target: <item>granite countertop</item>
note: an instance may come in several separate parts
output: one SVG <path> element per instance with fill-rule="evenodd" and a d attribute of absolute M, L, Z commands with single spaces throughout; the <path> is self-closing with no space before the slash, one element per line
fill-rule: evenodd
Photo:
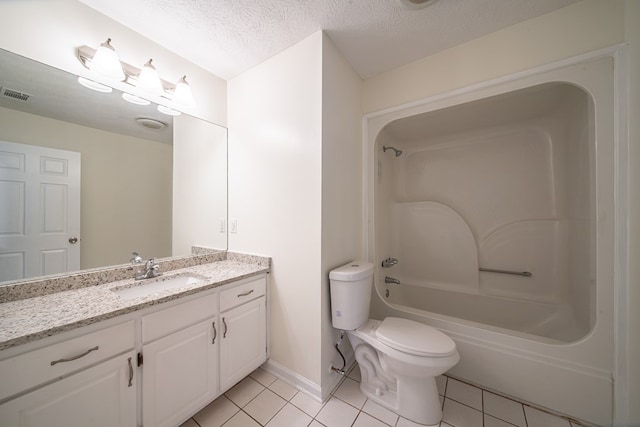
<path fill-rule="evenodd" d="M 254 262 L 261 258 L 251 256 L 246 259 L 227 259 L 166 271 L 157 278 L 137 281 L 132 278 L 88 286 L 0 303 L 0 350 L 13 347 L 77 328 L 88 325 L 223 285 L 235 281 L 261 274 L 269 271 L 269 262 Z M 192 275 L 202 279 L 197 283 L 178 288 L 161 291 L 149 295 L 131 298 L 123 298 L 110 290 L 117 288 L 144 285 L 145 283 L 184 274 Z"/>

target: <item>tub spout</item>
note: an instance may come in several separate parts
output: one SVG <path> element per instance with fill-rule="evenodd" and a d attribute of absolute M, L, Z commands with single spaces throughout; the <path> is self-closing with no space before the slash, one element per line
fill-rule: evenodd
<path fill-rule="evenodd" d="M 397 279 L 387 276 L 385 278 L 385 283 L 390 284 L 388 283 L 396 284 L 400 285 L 400 281 Z"/>

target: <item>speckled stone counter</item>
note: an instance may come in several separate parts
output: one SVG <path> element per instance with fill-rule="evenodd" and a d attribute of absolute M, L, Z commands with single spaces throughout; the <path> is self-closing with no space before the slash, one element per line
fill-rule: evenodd
<path fill-rule="evenodd" d="M 165 268 L 173 261 L 176 268 L 170 270 L 163 268 L 164 274 L 156 279 L 134 280 L 130 271 L 128 279 L 122 279 L 120 270 L 112 274 L 102 271 L 99 280 L 92 276 L 96 272 L 78 273 L 65 277 L 47 279 L 46 286 L 41 287 L 42 294 L 37 295 L 37 288 L 26 282 L 27 289 L 21 294 L 18 285 L 13 285 L 15 289 L 6 289 L 0 294 L 0 314 L 0 350 L 24 344 L 53 335 L 129 313 L 229 283 L 268 272 L 270 267 L 270 258 L 231 253 L 224 253 L 223 259 L 203 263 L 202 255 L 162 261 Z M 193 275 L 201 279 L 198 283 L 134 298 L 122 298 L 111 289 L 143 285 L 148 282 L 183 274 Z M 16 293 L 23 297 L 17 298 Z"/>

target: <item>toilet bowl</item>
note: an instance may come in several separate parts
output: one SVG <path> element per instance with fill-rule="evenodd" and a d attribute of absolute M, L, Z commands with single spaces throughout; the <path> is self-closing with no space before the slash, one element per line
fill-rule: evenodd
<path fill-rule="evenodd" d="M 373 282 L 373 264 L 355 261 L 333 270 L 330 274 L 331 297 L 333 326 L 346 332 L 360 367 L 361 377 L 360 389 L 368 398 L 405 418 L 423 425 L 438 425 L 442 417 L 442 413 L 435 378 L 450 369 L 460 360 L 454 340 L 433 327 L 411 320 L 394 317 L 379 320 L 369 319 L 369 305 Z"/>

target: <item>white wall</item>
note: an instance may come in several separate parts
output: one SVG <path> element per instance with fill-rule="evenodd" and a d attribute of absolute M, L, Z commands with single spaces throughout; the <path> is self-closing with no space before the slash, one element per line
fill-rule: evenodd
<path fill-rule="evenodd" d="M 0 47 L 10 51 L 78 75 L 89 76 L 88 72 L 77 59 L 75 49 L 83 45 L 95 48 L 110 36 L 121 60 L 139 68 L 151 57 L 157 67 L 161 77 L 167 81 L 176 82 L 182 75 L 187 74 L 198 106 L 188 111 L 191 115 L 226 126 L 226 81 L 221 79 L 137 33 L 108 18 L 76 0 L 30 0 L 26 1 L 0 1 L 0 15 L 4 18 L 0 30 Z"/>
<path fill-rule="evenodd" d="M 342 362 L 334 347 L 339 333 L 333 329 L 331 322 L 329 283 L 328 275 L 331 269 L 356 259 L 363 258 L 362 238 L 363 222 L 362 184 L 362 157 L 361 146 L 362 132 L 361 119 L 362 115 L 361 108 L 362 81 L 326 35 L 323 37 L 322 76 L 322 252 L 321 272 L 322 302 L 322 360 L 321 365 L 323 397 L 326 397 L 339 377 L 337 373 L 331 373 L 328 368 L 331 363 L 338 368 L 342 367 Z M 351 351 L 346 336 L 341 347 L 347 354 Z"/>
<path fill-rule="evenodd" d="M 559 60 L 563 58 L 606 47 L 622 42 L 624 35 L 623 17 L 625 8 L 623 0 L 585 0 L 580 2 L 465 43 L 379 75 L 364 82 L 363 109 L 366 113 L 430 96 Z"/>
<path fill-rule="evenodd" d="M 317 385 L 321 382 L 320 368 L 321 354 L 321 251 L 322 115 L 322 33 L 318 32 L 228 82 L 229 148 L 229 219 L 237 219 L 237 234 L 229 234 L 229 250 L 272 256 L 272 272 L 270 278 L 270 357 L 276 362 Z"/>

